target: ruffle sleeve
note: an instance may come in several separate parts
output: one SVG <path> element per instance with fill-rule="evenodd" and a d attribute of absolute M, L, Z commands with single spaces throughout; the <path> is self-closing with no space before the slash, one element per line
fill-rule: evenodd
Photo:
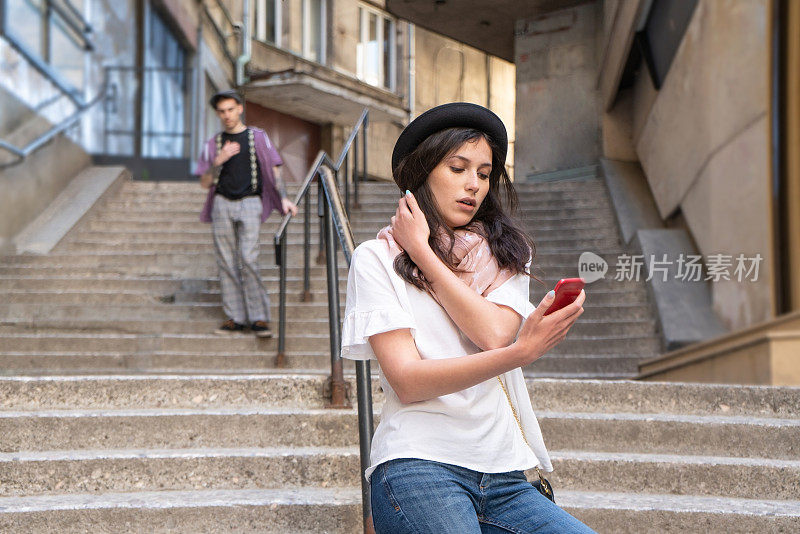
<path fill-rule="evenodd" d="M 404 282 L 395 274 L 386 254 L 381 248 L 382 244 L 374 240 L 361 245 L 354 251 L 348 276 L 345 313 L 342 328 L 341 357 L 356 360 L 376 359 L 368 340 L 370 336 L 394 330 L 409 328 L 413 337 L 416 330 L 416 324 L 408 304 Z"/>
<path fill-rule="evenodd" d="M 487 295 L 486 299 L 496 304 L 508 306 L 518 313 L 522 318 L 527 318 L 536 308 L 529 300 L 529 277 L 523 273 L 518 273 Z"/>

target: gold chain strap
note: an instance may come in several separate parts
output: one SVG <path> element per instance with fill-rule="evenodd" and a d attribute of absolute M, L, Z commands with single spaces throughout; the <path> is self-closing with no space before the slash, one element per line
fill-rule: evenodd
<path fill-rule="evenodd" d="M 257 190 L 257 163 L 253 129 L 247 129 L 248 134 L 249 150 L 251 173 L 251 187 L 254 192 Z M 216 150 L 217 154 L 222 150 L 222 134 L 218 133 L 216 137 Z M 218 186 L 219 177 L 219 173 L 217 173 L 214 179 L 214 186 Z"/>
<path fill-rule="evenodd" d="M 496 376 L 497 379 L 505 395 L 514 417 L 521 432 L 523 439 L 528 446 L 533 451 L 527 439 L 519 417 L 509 394 L 500 376 Z M 536 471 L 541 484 L 547 493 L 552 493 L 549 484 L 540 471 L 538 467 L 535 467 Z"/>
<path fill-rule="evenodd" d="M 498 375 L 496 378 L 500 384 L 502 389 L 505 394 L 513 415 L 516 421 L 521 432 L 523 438 L 526 443 L 530 449 L 530 445 L 526 437 L 522 426 L 516 410 L 512 402 L 509 394 L 501 378 Z"/>

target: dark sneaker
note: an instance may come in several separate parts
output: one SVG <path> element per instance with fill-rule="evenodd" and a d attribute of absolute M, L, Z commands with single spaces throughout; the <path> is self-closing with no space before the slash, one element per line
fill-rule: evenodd
<path fill-rule="evenodd" d="M 269 323 L 262 321 L 257 321 L 252 324 L 250 328 L 253 333 L 258 337 L 264 338 L 268 338 L 272 337 L 272 332 Z"/>
<path fill-rule="evenodd" d="M 215 330 L 215 334 L 222 335 L 229 335 L 243 332 L 246 327 L 242 324 L 235 323 L 232 319 L 227 319 L 221 326 Z"/>

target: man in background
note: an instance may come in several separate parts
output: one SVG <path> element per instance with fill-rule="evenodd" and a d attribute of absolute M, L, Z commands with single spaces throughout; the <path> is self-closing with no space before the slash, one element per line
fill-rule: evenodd
<path fill-rule="evenodd" d="M 236 91 L 222 91 L 211 97 L 210 102 L 221 121 L 223 130 L 207 141 L 198 162 L 197 172 L 200 176 L 200 186 L 210 189 L 200 217 L 202 222 L 212 222 L 215 256 L 219 268 L 223 310 L 227 318 L 215 332 L 221 335 L 243 332 L 247 328 L 258 337 L 271 337 L 269 296 L 261 280 L 257 264 L 260 224 L 265 221 L 273 209 L 278 209 L 281 214 L 297 214 L 297 208 L 287 197 L 280 170 L 283 161 L 265 132 L 258 128 L 245 126 L 241 119 L 244 111 L 242 97 Z"/>

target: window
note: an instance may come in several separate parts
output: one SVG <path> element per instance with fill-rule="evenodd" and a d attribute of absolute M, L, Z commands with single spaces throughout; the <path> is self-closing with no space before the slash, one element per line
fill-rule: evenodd
<path fill-rule="evenodd" d="M 85 53 L 92 48 L 86 37 L 87 25 L 79 8 L 73 3 L 67 0 L 58 1 L 50 0 L 4 0 L 2 4 L 2 34 L 32 62 L 47 73 L 66 92 L 79 96 L 84 87 L 84 61 Z"/>
<path fill-rule="evenodd" d="M 357 46 L 357 76 L 367 83 L 393 91 L 395 87 L 395 24 L 393 20 L 377 10 L 362 4 L 359 8 L 359 42 Z"/>
<path fill-rule="evenodd" d="M 255 38 L 291 52 L 306 59 L 324 64 L 326 55 L 325 48 L 326 17 L 325 0 L 255 0 L 254 32 Z"/>
<path fill-rule="evenodd" d="M 664 81 L 691 19 L 697 4 L 697 0 L 687 0 L 680 2 L 669 2 L 665 0 L 655 0 L 652 5 L 644 28 L 637 37 L 656 89 L 660 89 Z"/>
<path fill-rule="evenodd" d="M 142 155 L 146 157 L 177 158 L 186 156 L 189 135 L 187 130 L 190 81 L 191 71 L 187 66 L 187 53 L 165 21 L 154 8 L 148 6 L 146 19 L 145 40 L 144 90 L 142 116 Z"/>

